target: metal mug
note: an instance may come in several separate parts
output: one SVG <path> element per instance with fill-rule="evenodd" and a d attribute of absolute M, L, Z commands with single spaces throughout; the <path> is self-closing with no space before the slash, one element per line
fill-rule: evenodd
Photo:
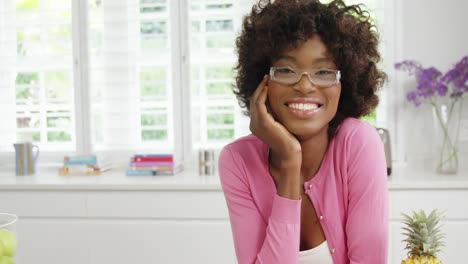
<path fill-rule="evenodd" d="M 386 161 L 387 165 L 387 175 L 391 175 L 392 171 L 392 159 L 391 148 L 390 135 L 388 130 L 383 128 L 376 128 L 382 142 L 384 146 L 385 156 Z"/>
<path fill-rule="evenodd" d="M 16 155 L 16 175 L 26 175 L 35 173 L 35 167 L 37 159 L 39 155 L 39 150 L 38 146 L 33 144 L 29 142 L 23 143 L 17 143 L 13 144 L 15 149 Z"/>
<path fill-rule="evenodd" d="M 214 175 L 215 173 L 215 154 L 214 150 L 206 150 L 200 149 L 199 152 L 199 175 Z"/>

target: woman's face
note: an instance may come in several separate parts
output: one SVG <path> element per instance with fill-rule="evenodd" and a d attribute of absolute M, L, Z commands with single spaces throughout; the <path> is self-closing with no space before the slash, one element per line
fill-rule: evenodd
<path fill-rule="evenodd" d="M 336 114 L 341 91 L 341 83 L 339 82 L 329 87 L 318 87 L 313 84 L 306 75 L 303 75 L 297 83 L 286 85 L 270 79 L 269 83 L 268 100 L 270 108 L 275 119 L 286 127 L 291 133 L 304 140 L 322 133 L 327 133 L 328 124 Z M 294 69 L 298 69 L 299 74 L 304 71 L 310 72 L 320 69 L 325 69 L 338 70 L 325 45 L 317 34 L 299 45 L 296 49 L 288 51 L 283 54 L 273 63 L 272 67 L 290 67 Z"/>

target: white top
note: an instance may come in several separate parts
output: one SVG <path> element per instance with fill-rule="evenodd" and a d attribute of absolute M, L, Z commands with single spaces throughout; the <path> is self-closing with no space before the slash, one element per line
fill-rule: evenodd
<path fill-rule="evenodd" d="M 318 245 L 318 246 L 308 250 L 299 252 L 299 257 L 298 264 L 310 264 L 314 263 L 321 264 L 333 264 L 332 256 L 331 255 L 327 245 L 327 241 L 325 240 L 322 244 Z"/>

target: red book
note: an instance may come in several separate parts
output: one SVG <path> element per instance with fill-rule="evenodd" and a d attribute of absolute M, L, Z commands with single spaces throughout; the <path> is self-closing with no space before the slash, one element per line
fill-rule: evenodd
<path fill-rule="evenodd" d="M 130 162 L 130 167 L 173 167 L 176 165 L 172 162 L 155 162 L 147 161 L 145 162 Z"/>
<path fill-rule="evenodd" d="M 173 162 L 173 157 L 171 156 L 137 156 L 137 155 L 131 160 L 134 162 Z"/>

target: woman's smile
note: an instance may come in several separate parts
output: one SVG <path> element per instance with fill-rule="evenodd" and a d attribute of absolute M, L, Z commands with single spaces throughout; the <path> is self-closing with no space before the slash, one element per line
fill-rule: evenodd
<path fill-rule="evenodd" d="M 320 99 L 314 98 L 308 98 L 298 97 L 300 98 L 295 98 L 286 102 L 285 105 L 293 116 L 300 119 L 306 119 L 310 118 L 315 115 L 320 111 L 323 104 Z"/>

